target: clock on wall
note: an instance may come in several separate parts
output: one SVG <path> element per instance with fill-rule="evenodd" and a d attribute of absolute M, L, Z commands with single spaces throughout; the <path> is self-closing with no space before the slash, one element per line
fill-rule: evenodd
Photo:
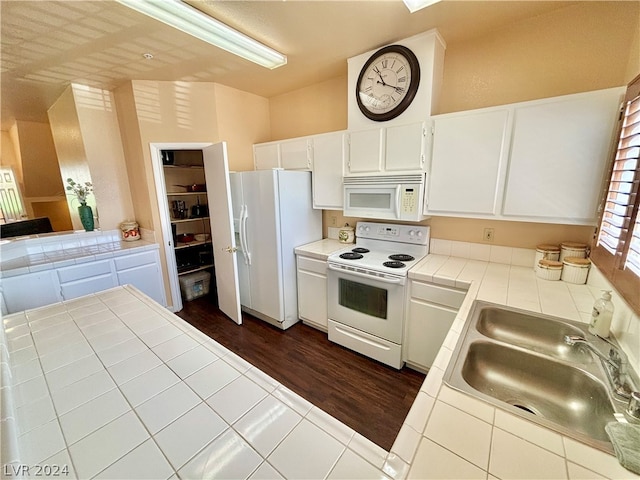
<path fill-rule="evenodd" d="M 375 121 L 387 121 L 396 117 L 406 110 L 413 100 L 419 87 L 420 79 L 420 67 L 416 56 L 410 49 L 401 45 L 391 45 L 382 48 L 374 53 L 366 62 L 360 72 L 356 85 L 356 101 L 361 112 L 369 119 Z"/>

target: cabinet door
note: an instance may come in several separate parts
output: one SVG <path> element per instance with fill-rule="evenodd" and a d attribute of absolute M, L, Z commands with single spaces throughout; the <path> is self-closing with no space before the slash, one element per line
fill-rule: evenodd
<path fill-rule="evenodd" d="M 118 285 L 124 285 L 128 284 L 132 285 L 161 305 L 166 307 L 166 300 L 159 263 L 153 263 L 117 271 Z"/>
<path fill-rule="evenodd" d="M 505 193 L 503 213 L 510 216 L 532 217 L 537 219 L 568 220 L 574 223 L 592 223 L 597 216 L 596 212 L 618 110 L 621 92 L 618 88 L 568 96 L 549 101 L 520 106 L 515 109 L 514 126 L 510 161 Z"/>
<path fill-rule="evenodd" d="M 6 308 L 6 313 L 12 313 L 43 306 L 58 302 L 62 300 L 55 270 L 48 270 L 45 271 L 9 277 L 0 278 L 0 285 L 4 303 L 3 308 Z"/>
<path fill-rule="evenodd" d="M 305 138 L 306 139 L 296 139 L 280 143 L 280 166 L 285 169 L 292 170 L 311 170 L 311 164 L 309 140 Z"/>
<path fill-rule="evenodd" d="M 382 171 L 382 157 L 384 152 L 383 143 L 383 136 L 384 130 L 380 128 L 371 130 L 355 131 L 349 133 L 349 149 L 348 172 L 350 174 L 369 173 Z"/>
<path fill-rule="evenodd" d="M 64 299 L 67 300 L 85 295 L 112 288 L 118 285 L 114 272 L 112 260 L 100 260 L 67 267 L 59 268 L 57 271 L 59 279 L 61 293 Z"/>
<path fill-rule="evenodd" d="M 407 325 L 405 341 L 405 360 L 414 365 L 426 369 L 431 367 L 453 323 L 457 314 L 457 310 L 438 305 L 430 304 L 411 297 L 409 304 L 409 315 Z"/>
<path fill-rule="evenodd" d="M 495 110 L 438 117 L 434 117 L 434 136 L 430 172 L 428 176 L 427 211 L 432 212 L 486 214 L 494 215 L 497 209 L 499 177 L 507 155 L 506 147 L 508 118 L 509 114 L 508 110 Z"/>
<path fill-rule="evenodd" d="M 298 315 L 301 320 L 308 322 L 327 332 L 327 292 L 326 263 L 327 262 L 298 256 L 298 268 L 297 272 L 298 290 Z"/>
<path fill-rule="evenodd" d="M 424 169 L 425 129 L 424 123 L 420 122 L 416 123 L 389 127 L 385 129 L 386 138 L 385 145 L 385 171 L 391 172 L 400 171 L 420 171 Z"/>
<path fill-rule="evenodd" d="M 262 144 L 254 145 L 254 161 L 256 170 L 279 168 L 280 166 L 280 156 L 279 145 L 276 143 L 268 143 Z"/>
<path fill-rule="evenodd" d="M 336 132 L 328 134 L 315 136 L 313 139 L 313 172 L 312 176 L 313 196 L 313 207 L 319 209 L 342 209 L 344 193 L 343 188 L 343 146 L 344 132 Z"/>

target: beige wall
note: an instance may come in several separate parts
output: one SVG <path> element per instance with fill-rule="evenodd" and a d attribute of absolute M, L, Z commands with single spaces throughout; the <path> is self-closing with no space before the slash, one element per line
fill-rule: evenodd
<path fill-rule="evenodd" d="M 261 141 L 277 140 L 347 129 L 347 75 L 346 75 L 278 96 L 270 98 L 271 138 L 266 138 Z"/>
<path fill-rule="evenodd" d="M 578 2 L 578 4 L 529 19 L 495 31 L 483 37 L 457 43 L 448 43 L 445 58 L 443 85 L 438 113 L 466 110 L 625 85 L 640 72 L 640 53 L 638 47 L 638 35 L 640 24 L 640 2 Z"/>
<path fill-rule="evenodd" d="M 61 96 L 48 111 L 50 123 L 63 181 L 70 178 L 79 183 L 90 181 L 93 185 L 93 192 L 86 201 L 94 209 L 94 216 L 98 221 L 95 227 L 104 230 L 117 229 L 121 222 L 133 217 L 133 209 L 121 138 L 112 93 L 107 91 L 79 85 L 71 85 Z M 75 197 L 68 196 L 69 209 L 74 230 L 83 229 L 77 214 L 78 201 Z"/>
<path fill-rule="evenodd" d="M 456 43 L 448 43 L 445 55 L 444 76 L 438 113 L 471 109 L 625 85 L 640 72 L 640 2 L 579 2 L 572 6 L 517 23 L 472 40 Z M 319 84 L 271 99 L 271 126 L 274 140 L 346 128 L 346 105 L 332 100 L 337 90 L 327 88 L 326 84 Z M 474 242 L 480 242 L 483 228 L 495 228 L 495 239 L 493 244 L 529 248 L 544 242 L 571 240 L 586 242 L 591 241 L 593 227 L 566 226 L 545 224 L 441 217 L 434 217 L 422 223 L 430 224 L 435 238 Z M 358 220 L 343 217 L 341 212 L 328 211 L 324 213 L 325 235 L 334 218 L 338 226 Z M 317 105 L 328 105 L 334 114 L 317 116 Z M 345 77 L 342 81 L 345 98 L 348 86 Z"/>
<path fill-rule="evenodd" d="M 254 170 L 253 149 L 253 144 L 262 142 L 270 137 L 269 103 L 268 99 L 215 83 L 215 111 L 217 115 L 218 130 L 218 140 L 227 142 L 230 169 L 237 171 Z"/>
<path fill-rule="evenodd" d="M 130 190 L 130 180 L 127 173 L 119 126 L 112 92 L 80 85 L 73 85 L 73 91 L 79 123 L 87 160 L 93 181 L 99 225 L 102 230 L 118 229 L 121 222 L 134 218 L 134 212 Z"/>
<path fill-rule="evenodd" d="M 72 87 L 68 87 L 65 91 L 48 110 L 48 114 L 57 155 L 63 180 L 65 183 L 67 178 L 72 178 L 76 183 L 87 182 L 92 182 L 91 173 L 88 165 L 77 113 Z M 74 231 L 83 229 L 77 212 L 78 200 L 71 196 L 67 196 L 67 201 Z M 88 205 L 95 209 L 96 205 L 96 198 L 93 194 L 87 200 Z"/>

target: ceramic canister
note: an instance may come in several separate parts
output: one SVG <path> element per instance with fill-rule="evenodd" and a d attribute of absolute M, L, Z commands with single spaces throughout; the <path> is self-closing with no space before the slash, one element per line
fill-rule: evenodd
<path fill-rule="evenodd" d="M 539 261 L 544 259 L 558 261 L 560 256 L 560 247 L 557 245 L 546 244 L 536 245 L 536 251 L 534 264 L 534 268 L 537 269 Z"/>
<path fill-rule="evenodd" d="M 569 283 L 578 284 L 585 284 L 586 282 L 591 263 L 590 259 L 575 257 L 565 257 L 563 260 L 563 267 L 561 276 L 561 280 Z"/>
<path fill-rule="evenodd" d="M 552 260 L 543 260 L 545 259 L 539 261 L 538 266 L 536 270 L 536 276 L 542 279 L 555 281 L 560 280 L 563 267 L 563 265 L 561 262 Z"/>
<path fill-rule="evenodd" d="M 347 244 L 354 243 L 355 239 L 355 235 L 354 228 L 349 226 L 350 225 L 346 225 L 340 229 L 338 234 L 338 238 L 341 243 L 345 243 Z"/>
<path fill-rule="evenodd" d="M 139 226 L 137 222 L 128 220 L 121 223 L 120 226 L 123 241 L 135 241 L 140 239 Z"/>
<path fill-rule="evenodd" d="M 561 244 L 560 261 L 563 261 L 565 257 L 570 257 L 587 258 L 587 245 L 583 243 L 573 242 L 562 242 Z"/>

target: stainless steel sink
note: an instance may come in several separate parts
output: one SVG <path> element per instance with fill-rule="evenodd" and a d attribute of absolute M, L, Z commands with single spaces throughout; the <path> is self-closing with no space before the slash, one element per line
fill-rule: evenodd
<path fill-rule="evenodd" d="M 584 336 L 584 330 L 575 326 L 564 320 L 550 318 L 511 309 L 500 308 L 491 306 L 485 306 L 479 310 L 476 327 L 480 333 L 490 338 L 552 356 L 559 359 L 584 364 L 595 362 L 593 355 L 586 349 L 580 346 L 570 346 L 563 341 L 564 335 L 573 335 Z"/>
<path fill-rule="evenodd" d="M 469 346 L 462 368 L 462 376 L 466 382 L 478 391 L 531 414 L 559 424 L 600 441 L 609 441 L 603 426 L 614 419 L 615 411 L 607 393 L 607 387 L 591 375 L 575 367 L 552 360 L 539 355 L 533 355 L 501 344 L 479 341 L 474 341 Z"/>
<path fill-rule="evenodd" d="M 623 418 L 626 404 L 618 400 L 611 392 L 603 365 L 591 352 L 579 345 L 570 346 L 564 343 L 564 335 L 577 335 L 593 339 L 595 343 L 603 341 L 589 334 L 586 324 L 475 300 L 444 377 L 444 382 L 453 388 L 482 399 L 500 408 L 612 454 L 613 448 L 604 429 L 606 423 Z"/>

